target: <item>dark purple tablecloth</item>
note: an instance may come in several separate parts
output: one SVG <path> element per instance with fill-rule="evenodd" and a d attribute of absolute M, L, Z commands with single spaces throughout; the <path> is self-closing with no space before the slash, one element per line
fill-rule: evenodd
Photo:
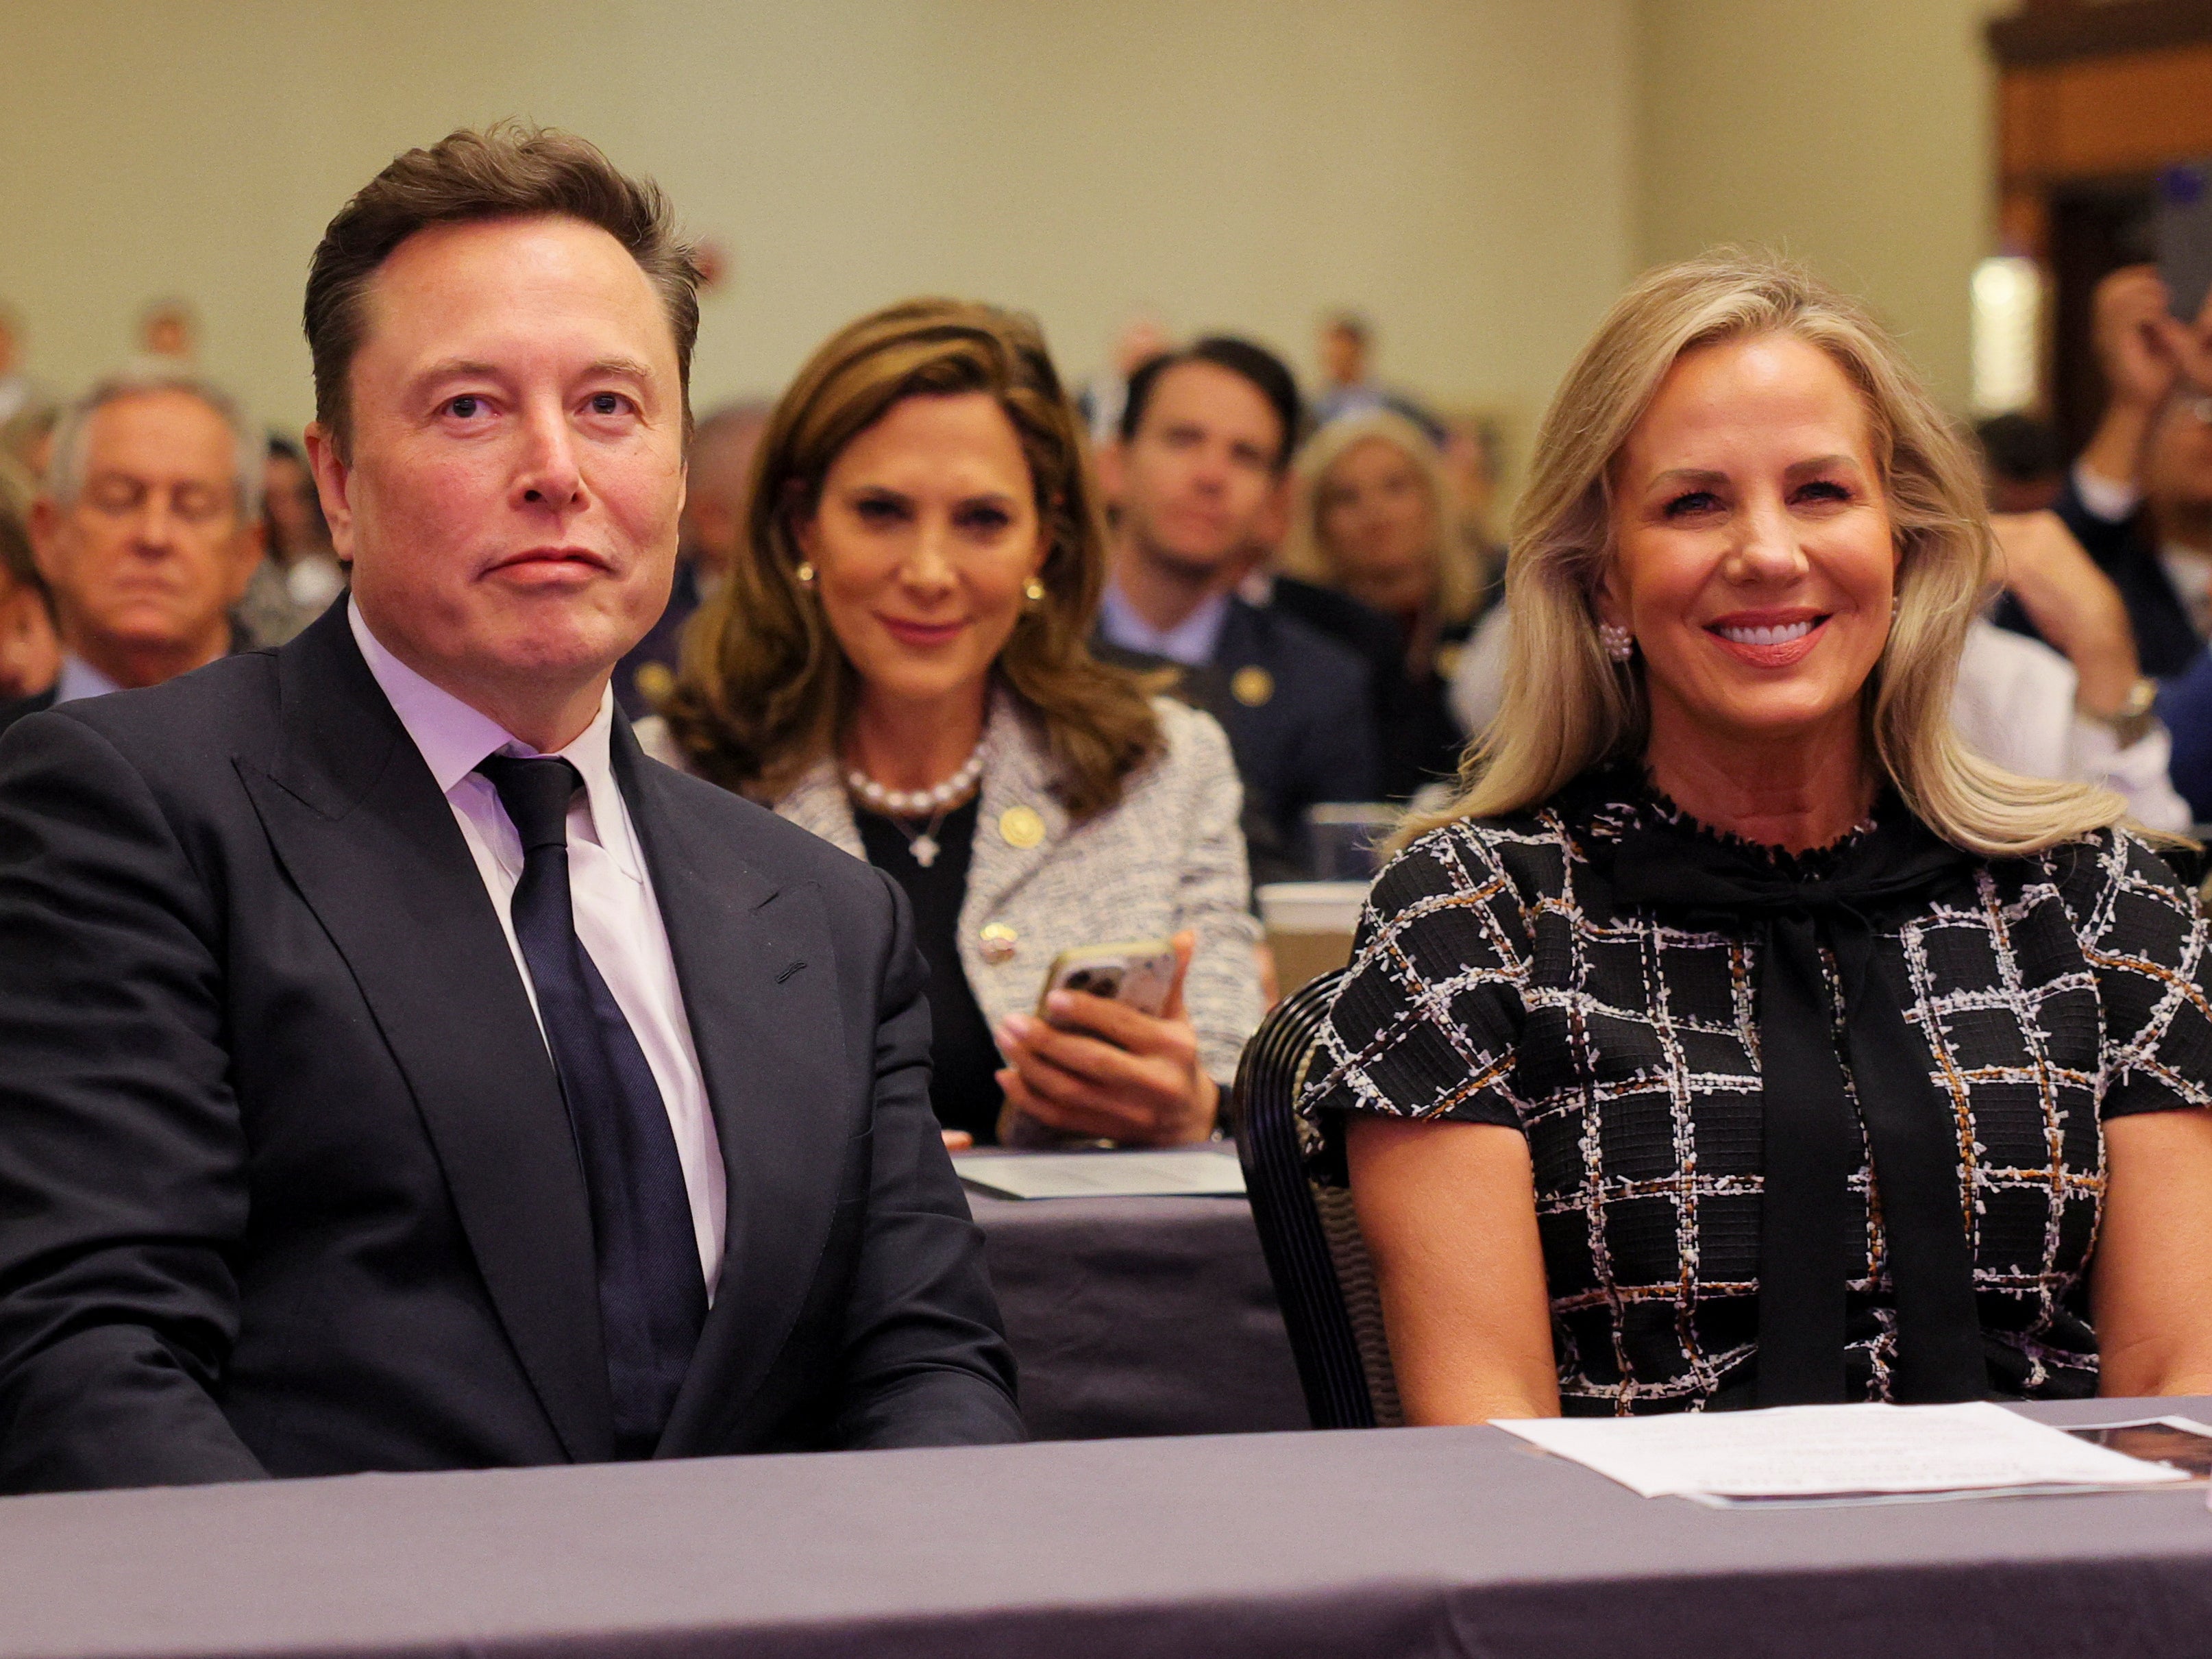
<path fill-rule="evenodd" d="M 1304 1430 L 1310 1422 L 1249 1205 L 1242 1198 L 1063 1199 L 1016 1201 L 970 1192 L 969 1204 L 986 1236 L 989 1267 L 1018 1366 L 1022 1413 L 1033 1438 L 1058 1439 Z"/>
<path fill-rule="evenodd" d="M 744 1655 L 788 1659 L 1060 1659 L 1140 1656 L 1688 1659 L 1758 1653 L 1802 1659 L 2040 1659 L 2043 1655 L 2200 1655 L 2212 1648 L 2212 1523 L 2203 1490 L 1770 1513 L 1715 1512 L 1673 1499 L 1648 1500 L 1487 1428 L 1193 1437 L 330 1480 L 0 1500 L 0 1659 L 428 1655 L 676 1659 Z M 2126 1401 L 2055 1411 L 2071 1421 L 2135 1415 Z"/>

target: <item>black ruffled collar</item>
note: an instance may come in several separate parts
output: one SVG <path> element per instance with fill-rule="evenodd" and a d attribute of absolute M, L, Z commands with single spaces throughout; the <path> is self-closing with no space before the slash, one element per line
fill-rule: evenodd
<path fill-rule="evenodd" d="M 1642 763 L 1622 762 L 1594 769 L 1570 786 L 1561 804 L 1600 837 L 1613 842 L 1641 828 L 1670 831 L 1764 866 L 1777 879 L 1794 883 L 1831 880 L 1877 832 L 1911 815 L 1893 788 L 1884 784 L 1867 817 L 1834 842 L 1800 852 L 1756 842 L 1705 822 L 1680 805 L 1652 781 Z"/>

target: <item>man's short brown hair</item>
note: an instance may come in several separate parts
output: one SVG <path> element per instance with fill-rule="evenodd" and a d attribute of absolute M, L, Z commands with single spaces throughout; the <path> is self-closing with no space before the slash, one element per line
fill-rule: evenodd
<path fill-rule="evenodd" d="M 698 325 L 697 273 L 692 247 L 678 235 L 666 197 L 651 179 L 629 178 L 616 168 L 596 146 L 570 133 L 503 122 L 482 131 L 459 129 L 429 148 L 412 149 L 396 157 L 332 218 L 313 258 L 306 293 L 303 324 L 312 355 L 317 413 L 342 457 L 351 450 L 347 377 L 365 332 L 368 288 L 377 269 L 410 235 L 434 225 L 561 215 L 605 229 L 629 252 L 662 298 L 675 340 L 687 432 L 690 425 L 689 373 Z"/>

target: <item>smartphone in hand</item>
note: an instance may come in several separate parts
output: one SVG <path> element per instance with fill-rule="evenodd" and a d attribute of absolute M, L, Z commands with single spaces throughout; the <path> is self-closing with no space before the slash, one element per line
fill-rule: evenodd
<path fill-rule="evenodd" d="M 1037 1017 L 1051 1024 L 1044 1001 L 1054 991 L 1082 992 L 1115 1000 L 1156 1018 L 1164 1011 L 1174 979 L 1175 955 L 1171 943 L 1164 938 L 1082 946 L 1058 953 L 1049 967 L 1039 1000 Z"/>

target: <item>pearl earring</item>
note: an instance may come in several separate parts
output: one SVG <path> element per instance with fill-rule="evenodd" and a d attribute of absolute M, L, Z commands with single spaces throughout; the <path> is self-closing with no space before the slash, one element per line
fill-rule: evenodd
<path fill-rule="evenodd" d="M 1025 584 L 1024 590 L 1024 596 L 1030 604 L 1042 603 L 1046 596 L 1045 586 L 1036 576 L 1031 576 Z"/>
<path fill-rule="evenodd" d="M 1607 655 L 1615 662 L 1626 663 L 1633 655 L 1635 643 L 1633 635 L 1626 626 L 1611 623 L 1601 623 L 1599 630 L 1601 643 Z"/>
<path fill-rule="evenodd" d="M 815 581 L 816 573 L 814 566 L 809 561 L 802 561 L 795 568 L 794 574 L 797 580 L 803 586 L 810 586 Z"/>

